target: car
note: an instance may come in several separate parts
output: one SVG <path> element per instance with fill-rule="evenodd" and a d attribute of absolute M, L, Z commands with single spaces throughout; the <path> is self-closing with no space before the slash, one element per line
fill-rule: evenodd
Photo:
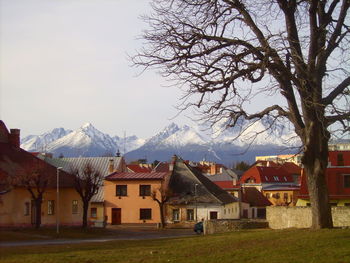
<path fill-rule="evenodd" d="M 194 230 L 193 228 L 194 232 L 196 232 L 198 234 L 204 233 L 203 232 L 203 222 L 201 222 L 203 221 L 199 222 L 194 225 Z"/>

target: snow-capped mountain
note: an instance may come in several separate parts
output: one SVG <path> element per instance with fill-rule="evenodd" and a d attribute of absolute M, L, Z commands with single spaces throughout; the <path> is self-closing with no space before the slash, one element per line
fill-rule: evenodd
<path fill-rule="evenodd" d="M 56 128 L 54 129 L 37 136 L 35 135 L 30 135 L 26 137 L 21 140 L 21 147 L 26 150 L 29 151 L 47 151 L 47 146 L 48 148 L 49 144 L 63 137 L 72 132 L 71 130 L 66 130 L 63 128 Z"/>
<path fill-rule="evenodd" d="M 52 134 L 49 132 L 45 133 L 45 138 L 51 138 L 51 141 L 46 140 L 45 149 L 37 143 L 38 144 L 30 144 L 28 143 L 35 140 L 38 141 L 43 135 L 38 136 L 32 135 L 25 137 L 22 141 L 21 148 L 22 148 L 28 151 L 43 151 L 52 153 L 56 156 L 62 155 L 66 157 L 91 156 L 98 156 L 115 155 L 118 150 L 122 151 L 124 148 L 124 138 L 122 145 L 122 140 L 116 136 L 113 138 L 107 134 L 104 133 L 95 128 L 91 123 L 86 123 L 75 131 L 67 130 L 65 133 L 61 132 L 59 137 L 57 134 L 58 129 L 54 129 Z M 125 138 L 125 149 L 131 150 L 136 148 L 143 144 L 144 140 L 139 139 L 135 136 L 130 136 Z M 56 139 L 52 139 L 56 137 Z M 39 147 L 35 146 L 39 145 Z"/>
<path fill-rule="evenodd" d="M 182 157 L 193 161 L 206 160 L 220 162 L 226 164 L 241 160 L 253 162 L 255 155 L 263 155 L 282 154 L 282 150 L 292 133 L 286 131 L 283 126 L 276 126 L 272 133 L 265 130 L 272 124 L 268 121 L 259 121 L 253 124 L 241 123 L 241 127 L 227 128 L 227 124 L 224 121 L 211 127 L 191 127 L 186 125 L 182 126 L 172 123 L 156 134 L 147 140 L 132 136 L 123 138 L 118 136 L 113 137 L 98 130 L 90 123 L 85 124 L 75 131 L 64 130 L 63 128 L 55 129 L 50 132 L 38 136 L 32 135 L 23 139 L 21 147 L 26 150 L 33 151 L 40 151 L 44 150 L 52 153 L 56 156 L 63 155 L 66 157 L 83 156 L 98 156 L 115 155 L 118 150 L 124 155 L 127 161 L 145 158 L 150 162 L 155 160 L 162 161 L 166 161 L 170 159 L 172 155 L 176 154 Z M 40 140 L 44 141 L 43 137 L 47 138 L 44 149 L 40 143 L 29 143 Z M 256 134 L 260 134 L 255 139 L 253 145 L 249 144 Z M 235 138 L 241 133 L 239 139 Z"/>

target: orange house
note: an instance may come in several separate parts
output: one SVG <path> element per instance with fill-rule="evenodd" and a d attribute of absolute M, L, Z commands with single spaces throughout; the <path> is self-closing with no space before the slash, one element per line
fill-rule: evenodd
<path fill-rule="evenodd" d="M 114 173 L 105 178 L 104 185 L 105 215 L 107 220 L 107 224 L 115 225 L 122 224 L 141 223 L 152 224 L 161 222 L 159 205 L 152 197 L 152 193 L 156 192 L 156 198 L 160 199 L 160 190 L 163 179 L 168 174 L 164 172 L 132 173 L 123 172 L 121 173 Z"/>
<path fill-rule="evenodd" d="M 34 156 L 19 147 L 19 129 L 13 129 L 9 132 L 4 123 L 0 120 L 0 226 L 4 227 L 15 226 L 30 226 L 34 224 L 38 215 L 36 212 L 37 206 L 34 205 L 33 197 L 23 183 L 12 181 L 15 177 L 27 175 L 35 169 L 40 168 L 40 180 L 45 183 L 46 187 L 40 187 L 43 191 L 43 199 L 40 207 L 41 211 L 41 225 L 55 225 L 58 218 L 61 225 L 79 225 L 82 221 L 82 205 L 80 197 L 74 188 L 74 180 L 73 176 L 62 171 L 57 171 L 57 168 Z M 57 174 L 59 174 L 59 197 L 57 200 Z M 31 186 L 31 189 L 36 196 L 38 188 Z"/>

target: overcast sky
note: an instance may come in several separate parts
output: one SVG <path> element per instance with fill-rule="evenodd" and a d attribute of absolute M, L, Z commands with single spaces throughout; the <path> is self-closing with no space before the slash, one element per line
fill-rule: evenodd
<path fill-rule="evenodd" d="M 0 0 L 0 24 L 0 117 L 9 128 L 20 128 L 23 136 L 31 134 L 40 134 L 57 127 L 76 129 L 86 122 L 91 122 L 96 128 L 111 135 L 123 135 L 123 131 L 146 138 L 157 132 L 172 121 L 181 124 L 191 123 L 184 114 L 172 120 L 177 112 L 174 107 L 181 95 L 179 89 L 163 87 L 167 84 L 154 72 L 149 72 L 137 77 L 137 70 L 131 67 L 127 54 L 133 54 L 142 43 L 136 39 L 146 25 L 138 18 L 141 14 L 149 12 L 149 0 Z"/>

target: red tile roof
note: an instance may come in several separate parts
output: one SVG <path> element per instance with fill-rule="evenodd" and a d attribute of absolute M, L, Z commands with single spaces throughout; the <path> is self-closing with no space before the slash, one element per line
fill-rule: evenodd
<path fill-rule="evenodd" d="M 126 166 L 128 167 L 127 168 L 131 170 L 132 172 L 139 173 L 145 173 L 150 172 L 153 170 L 147 167 L 143 167 L 137 164 L 130 164 Z"/>
<path fill-rule="evenodd" d="M 169 172 L 169 163 L 161 162 L 154 168 L 155 173 L 156 172 Z"/>
<path fill-rule="evenodd" d="M 105 178 L 105 180 L 113 181 L 116 180 L 161 180 L 169 173 L 163 172 L 157 172 L 143 173 L 139 173 L 125 172 L 119 173 L 115 172 L 117 173 L 113 173 Z"/>
<path fill-rule="evenodd" d="M 257 166 L 253 166 L 245 172 L 241 178 L 240 177 L 240 182 L 241 184 L 250 182 L 255 181 L 253 182 L 259 184 L 264 183 L 293 183 L 294 181 L 292 175 L 287 172 L 283 167 L 271 167 Z"/>
<path fill-rule="evenodd" d="M 251 205 L 249 206 L 259 207 L 263 207 L 272 205 L 272 203 L 259 191 L 254 187 L 246 187 L 242 189 L 242 202 L 248 203 Z"/>

